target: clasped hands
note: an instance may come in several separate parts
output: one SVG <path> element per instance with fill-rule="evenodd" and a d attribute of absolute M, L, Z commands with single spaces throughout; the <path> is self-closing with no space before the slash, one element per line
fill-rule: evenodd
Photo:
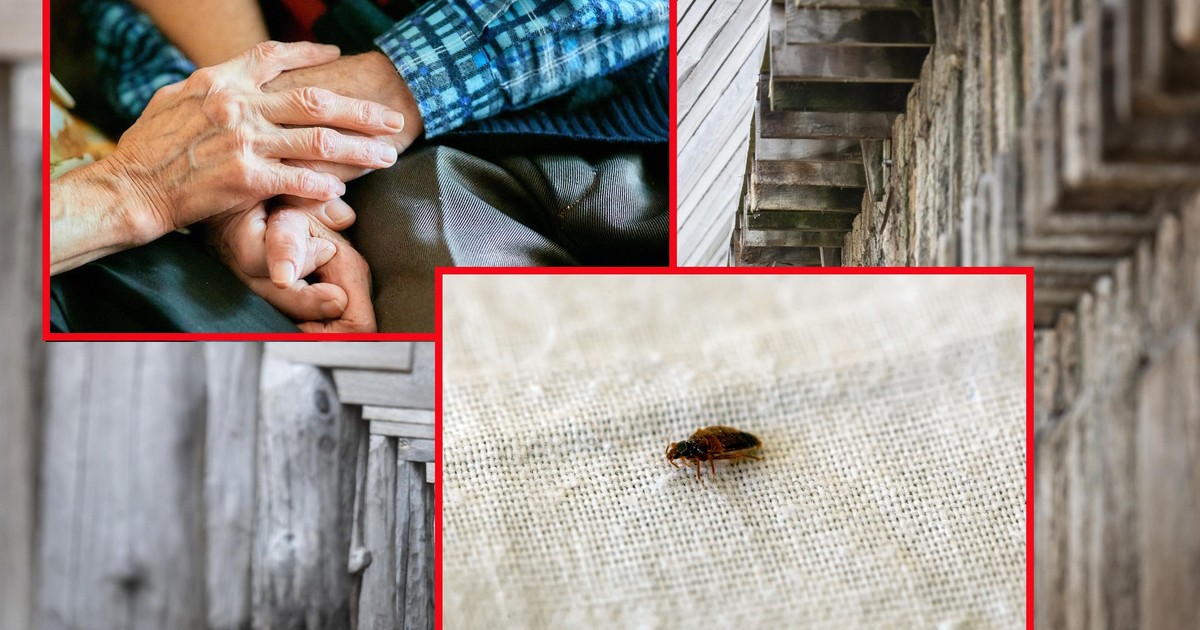
<path fill-rule="evenodd" d="M 375 319 L 370 297 L 370 275 L 365 261 L 337 231 L 354 223 L 354 211 L 341 200 L 348 179 L 395 164 L 399 152 L 421 133 L 420 116 L 403 81 L 381 53 L 341 58 L 336 47 L 313 44 L 267 42 L 224 64 L 197 70 L 189 79 L 160 89 L 105 163 L 111 177 L 127 179 L 131 193 L 124 220 L 138 242 L 148 242 L 176 229 L 202 222 L 220 257 L 252 290 L 296 321 L 305 332 L 375 332 Z M 360 71 L 348 75 L 361 81 L 356 84 L 339 84 L 351 65 Z M 349 95 L 370 95 L 367 101 Z"/>

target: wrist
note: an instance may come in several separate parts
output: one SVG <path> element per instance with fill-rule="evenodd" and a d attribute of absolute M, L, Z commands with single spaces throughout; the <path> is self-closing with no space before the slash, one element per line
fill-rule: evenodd
<path fill-rule="evenodd" d="M 153 184 L 148 169 L 137 164 L 119 149 L 98 164 L 108 187 L 118 198 L 113 207 L 113 220 L 128 240 L 129 247 L 145 244 L 181 227 L 170 220 L 172 204 L 167 195 L 157 186 Z"/>

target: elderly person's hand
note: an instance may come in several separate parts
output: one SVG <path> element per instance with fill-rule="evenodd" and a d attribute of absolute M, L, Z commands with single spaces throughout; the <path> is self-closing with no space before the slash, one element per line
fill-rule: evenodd
<path fill-rule="evenodd" d="M 209 240 L 228 267 L 254 292 L 288 316 L 300 322 L 299 327 L 306 332 L 341 332 L 364 333 L 377 331 L 370 296 L 370 275 L 366 262 L 343 237 L 323 225 L 312 213 L 276 201 L 276 206 L 268 216 L 263 203 L 244 211 L 222 215 L 207 222 Z M 280 261 L 298 261 L 299 266 L 286 272 L 293 280 L 282 282 L 268 278 L 267 260 Z M 310 285 L 304 278 L 314 275 L 320 282 Z M 278 270 L 271 270 L 271 278 L 278 278 Z"/>
<path fill-rule="evenodd" d="M 111 157 L 63 176 L 51 186 L 51 265 L 54 274 L 113 252 L 149 242 L 172 230 L 221 213 L 246 209 L 279 194 L 321 201 L 335 199 L 345 192 L 339 178 L 298 166 L 291 160 L 329 162 L 356 168 L 383 168 L 396 162 L 396 147 L 376 136 L 392 136 L 405 127 L 400 113 L 370 101 L 352 99 L 313 87 L 266 94 L 260 87 L 286 70 L 324 64 L 338 58 L 338 48 L 307 43 L 284 44 L 270 41 L 227 63 L 199 70 L 186 80 L 159 90 L 141 118 L 125 133 Z"/>

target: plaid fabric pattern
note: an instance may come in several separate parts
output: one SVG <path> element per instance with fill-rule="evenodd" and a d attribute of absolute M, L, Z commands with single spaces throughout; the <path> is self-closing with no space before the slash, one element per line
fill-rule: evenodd
<path fill-rule="evenodd" d="M 500 112 L 521 108 L 567 91 L 586 80 L 608 74 L 667 47 L 669 6 L 667 0 L 432 0 L 375 40 L 380 49 L 391 58 L 411 89 L 423 114 L 427 137 L 434 137 L 472 121 L 486 119 Z"/>
<path fill-rule="evenodd" d="M 427 138 L 439 136 L 473 121 L 493 120 L 498 113 L 521 109 L 613 73 L 667 50 L 669 0 L 432 0 L 399 21 L 375 40 L 378 48 L 390 57 L 410 87 L 424 118 Z M 81 8 L 97 40 L 96 53 L 107 97 L 119 113 L 131 119 L 138 117 L 158 88 L 187 78 L 196 67 L 165 38 L 149 18 L 124 0 L 84 0 Z"/>
<path fill-rule="evenodd" d="M 102 81 L 106 97 L 119 114 L 130 119 L 137 118 L 158 89 L 187 78 L 195 69 L 195 65 L 167 41 L 149 17 L 124 1 L 104 0 L 85 0 L 81 5 L 81 11 L 96 39 L 96 60 L 103 77 Z"/>

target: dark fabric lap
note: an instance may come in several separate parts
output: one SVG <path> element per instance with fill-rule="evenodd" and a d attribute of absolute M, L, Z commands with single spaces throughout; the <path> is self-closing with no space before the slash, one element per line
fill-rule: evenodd
<path fill-rule="evenodd" d="M 530 150 L 529 143 L 488 137 L 447 145 L 425 145 L 406 152 L 394 167 L 351 182 L 346 199 L 359 215 L 355 226 L 346 234 L 371 265 L 375 308 L 381 332 L 433 332 L 435 267 L 448 266 L 657 266 L 669 264 L 667 148 L 602 148 L 590 151 Z M 296 332 L 295 324 L 253 293 L 207 251 L 197 237 L 172 234 L 148 245 L 114 255 L 51 278 L 52 327 L 73 332 Z"/>

